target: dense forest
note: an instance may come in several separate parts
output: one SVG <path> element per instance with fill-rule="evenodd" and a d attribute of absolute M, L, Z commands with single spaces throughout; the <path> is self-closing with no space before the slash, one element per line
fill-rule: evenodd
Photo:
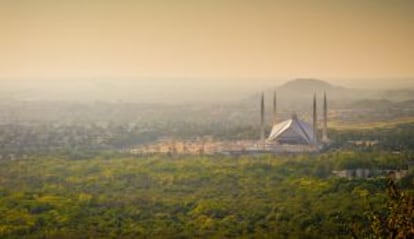
<path fill-rule="evenodd" d="M 133 155 L 107 147 L 102 149 L 85 146 L 67 150 L 63 148 L 26 154 L 24 158 L 17 155 L 13 158 L 0 159 L 0 238 L 409 238 L 414 235 L 414 174 L 413 170 L 414 146 L 413 142 L 414 124 L 400 124 L 387 127 L 375 127 L 335 130 L 329 132 L 333 143 L 322 152 L 317 154 L 272 155 L 268 154 L 231 156 L 221 155 L 185 155 L 169 154 Z M 366 169 L 384 172 L 371 177 L 338 177 L 334 171 Z M 409 172 L 407 176 L 395 180 L 388 170 Z M 240 130 L 248 136 L 254 130 Z"/>
<path fill-rule="evenodd" d="M 331 170 L 340 168 L 348 162 L 371 157 L 371 163 L 393 162 L 398 166 L 400 160 L 394 154 L 350 152 L 329 152 L 318 155 L 254 156 L 176 156 L 158 155 L 138 157 L 116 154 L 107 157 L 103 155 L 81 160 L 72 160 L 62 155 L 37 156 L 21 161 L 2 161 L 0 168 L 0 236 L 8 238 L 219 238 L 349 238 L 356 235 L 372 235 L 370 224 L 374 223 L 372 215 L 383 215 L 388 211 L 387 179 L 383 177 L 368 180 L 362 179 L 349 180 L 332 176 Z M 396 186 L 408 194 L 413 194 L 413 176 L 399 180 Z"/>

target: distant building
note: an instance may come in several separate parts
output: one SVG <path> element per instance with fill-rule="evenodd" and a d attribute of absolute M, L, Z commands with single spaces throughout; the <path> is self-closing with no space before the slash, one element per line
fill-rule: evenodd
<path fill-rule="evenodd" d="M 275 91 L 273 102 L 273 126 L 270 134 L 267 140 L 268 144 L 271 143 L 275 143 L 283 145 L 313 145 L 315 146 L 319 144 L 318 134 L 317 117 L 317 112 L 316 95 L 314 96 L 313 101 L 313 126 L 299 119 L 295 112 L 290 119 L 277 123 L 276 100 L 276 93 Z M 321 143 L 329 143 L 327 132 L 327 103 L 326 94 L 324 94 L 324 104 L 322 138 Z M 263 119 L 263 112 L 262 117 Z"/>
<path fill-rule="evenodd" d="M 409 175 L 409 170 L 391 169 L 373 169 L 361 168 L 357 168 L 355 169 L 335 170 L 331 172 L 338 177 L 342 178 L 353 179 L 364 179 L 380 177 L 386 177 L 391 175 L 394 179 L 399 180 Z"/>
<path fill-rule="evenodd" d="M 273 126 L 272 130 L 267 140 L 270 141 L 276 141 L 281 144 L 291 144 L 296 145 L 301 144 L 305 145 L 306 144 L 310 145 L 313 144 L 317 144 L 316 137 L 315 138 L 312 126 L 305 122 L 301 120 L 299 120 L 296 114 L 293 114 L 291 119 L 281 122 Z"/>
<path fill-rule="evenodd" d="M 274 92 L 273 103 L 273 117 L 272 121 L 273 125 L 271 133 L 266 140 L 265 131 L 265 114 L 264 93 L 261 94 L 260 103 L 260 140 L 220 141 L 214 141 L 211 137 L 203 140 L 198 139 L 194 140 L 185 140 L 180 142 L 170 139 L 161 139 L 158 143 L 150 145 L 146 145 L 130 150 L 134 153 L 172 153 L 195 154 L 214 154 L 218 153 L 227 154 L 249 154 L 272 153 L 278 154 L 285 153 L 289 153 L 318 152 L 325 144 L 329 142 L 327 134 L 327 108 L 326 95 L 324 95 L 324 118 L 322 133 L 322 140 L 318 141 L 318 135 L 316 103 L 316 94 L 313 100 L 313 124 L 311 125 L 299 119 L 297 115 L 293 114 L 291 119 L 277 123 L 277 105 L 276 92 Z"/>

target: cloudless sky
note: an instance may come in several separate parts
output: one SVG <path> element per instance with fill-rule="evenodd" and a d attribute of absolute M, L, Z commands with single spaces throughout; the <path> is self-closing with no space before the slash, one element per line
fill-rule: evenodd
<path fill-rule="evenodd" d="M 414 76 L 414 1 L 406 0 L 307 0 L 301 1 L 251 0 L 85 0 L 0 0 L 0 78 L 77 78 L 100 77 L 110 78 L 123 77 L 146 77 L 206 79 L 241 78 L 247 81 L 256 78 L 284 78 L 305 77 L 343 79 L 352 85 L 362 78 L 367 78 L 379 85 L 387 83 L 380 80 L 389 77 L 410 78 Z"/>

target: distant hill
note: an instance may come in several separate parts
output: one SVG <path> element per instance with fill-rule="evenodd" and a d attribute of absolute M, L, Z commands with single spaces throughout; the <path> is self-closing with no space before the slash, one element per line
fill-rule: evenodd
<path fill-rule="evenodd" d="M 296 79 L 291 81 L 290 81 L 279 87 L 278 90 L 284 91 L 288 90 L 291 91 L 313 91 L 328 90 L 332 90 L 338 88 L 324 81 L 316 79 Z"/>
<path fill-rule="evenodd" d="M 315 93 L 319 102 L 322 98 L 324 93 L 326 93 L 330 103 L 343 105 L 355 100 L 373 97 L 373 92 L 366 90 L 355 89 L 338 86 L 334 85 L 322 80 L 314 79 L 294 79 L 276 88 L 278 99 L 282 105 L 286 105 L 288 107 L 293 107 L 298 105 L 302 105 L 308 108 Z M 266 92 L 270 97 L 272 94 L 271 90 L 266 90 Z"/>
<path fill-rule="evenodd" d="M 349 107 L 351 106 L 359 108 L 370 107 L 378 107 L 379 104 L 382 107 L 389 107 L 393 105 L 393 102 L 399 102 L 414 99 L 414 91 L 409 89 L 403 90 L 377 90 L 349 88 L 335 85 L 325 81 L 317 79 L 305 78 L 292 80 L 272 89 L 268 88 L 264 90 L 265 94 L 266 106 L 270 108 L 272 104 L 273 92 L 276 91 L 279 110 L 293 111 L 310 110 L 311 108 L 313 95 L 316 94 L 319 107 L 321 106 L 323 94 L 326 93 L 330 107 L 336 108 Z M 261 94 L 256 94 L 253 98 L 247 99 L 255 106 Z"/>
<path fill-rule="evenodd" d="M 285 98 L 288 100 L 292 100 L 304 98 L 307 99 L 313 97 L 313 94 L 322 95 L 325 91 L 330 99 L 337 102 L 347 101 L 347 102 L 371 99 L 379 100 L 384 99 L 390 101 L 405 101 L 414 99 L 414 89 L 397 89 L 389 90 L 367 89 L 358 89 L 339 86 L 334 85 L 322 80 L 314 79 L 294 79 L 276 88 L 278 95 L 281 99 Z"/>

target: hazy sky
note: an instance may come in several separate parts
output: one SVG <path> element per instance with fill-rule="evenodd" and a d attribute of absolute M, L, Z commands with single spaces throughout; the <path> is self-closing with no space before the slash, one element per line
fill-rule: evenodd
<path fill-rule="evenodd" d="M 414 0 L 308 0 L 302 1 L 250 0 L 163 0 L 112 0 L 0 0 L 0 78 L 32 78 L 115 77 L 218 78 L 291 78 L 295 77 L 336 78 L 350 79 L 355 78 L 414 77 Z"/>

